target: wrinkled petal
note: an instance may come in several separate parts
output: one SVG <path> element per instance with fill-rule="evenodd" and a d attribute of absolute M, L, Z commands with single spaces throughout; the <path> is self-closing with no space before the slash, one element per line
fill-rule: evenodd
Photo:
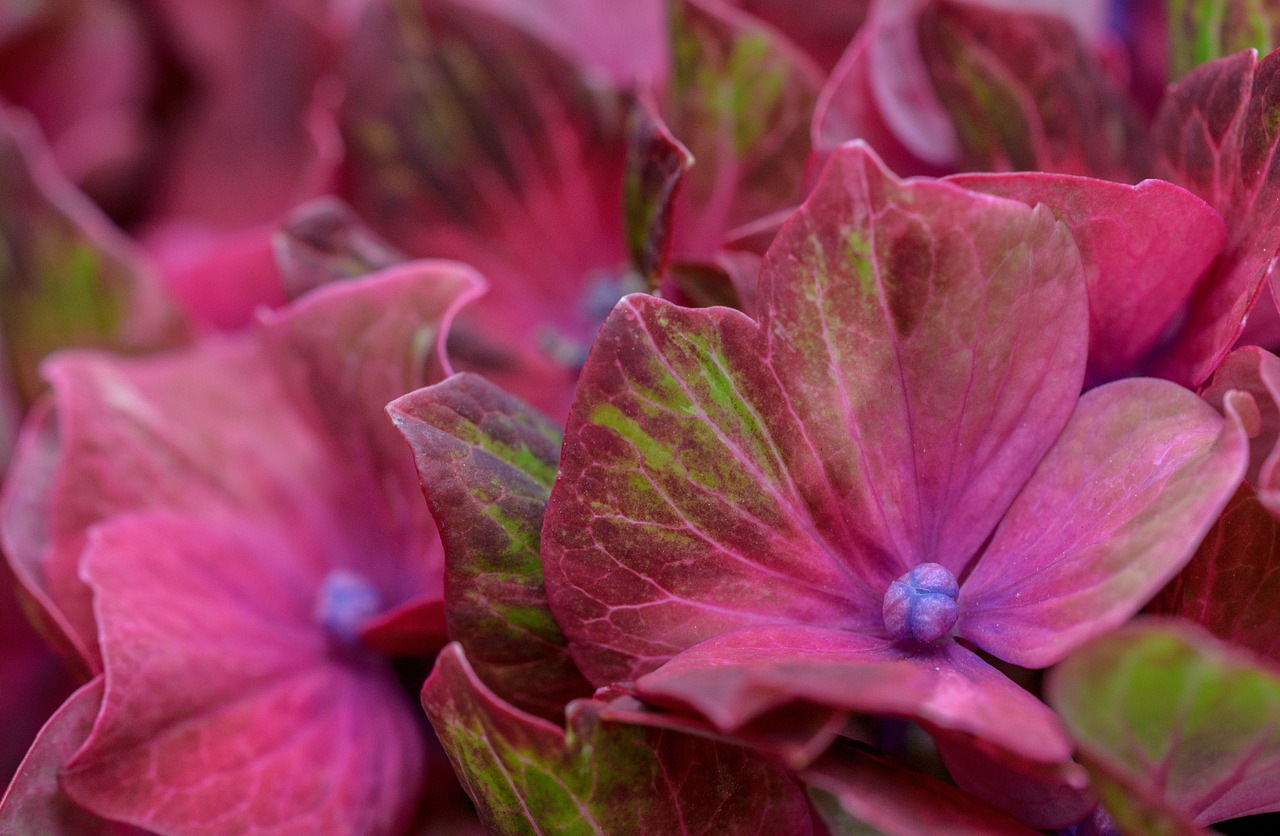
<path fill-rule="evenodd" d="M 1192 393 L 1164 381 L 1128 378 L 1086 393 L 1062 434 L 1013 505 L 962 590 L 959 634 L 1009 662 L 1031 668 L 1052 665 L 1085 641 L 1125 622 L 1185 564 L 1239 483 L 1247 463 L 1247 439 L 1236 417 L 1224 418 Z"/>
<path fill-rule="evenodd" d="M 1280 517 L 1280 358 L 1256 347 L 1247 346 L 1234 351 L 1225 358 L 1202 394 L 1207 401 L 1225 413 L 1229 392 L 1248 392 L 1258 408 L 1259 425 L 1250 432 L 1250 456 L 1245 478 L 1255 488 L 1262 503 Z"/>
<path fill-rule="evenodd" d="M 1198 386 L 1212 373 L 1242 332 L 1244 322 L 1272 268 L 1274 254 L 1280 245 L 1279 175 L 1273 163 L 1276 139 L 1269 116 L 1280 93 L 1280 54 L 1273 54 L 1259 62 L 1254 53 L 1244 52 L 1200 66 L 1169 90 L 1153 127 L 1153 175 L 1181 185 L 1205 199 L 1226 220 L 1228 235 L 1222 254 L 1201 281 L 1188 304 L 1186 321 L 1155 368 L 1158 374 L 1188 386 Z"/>
<path fill-rule="evenodd" d="M 751 627 L 716 637 L 686 650 L 662 667 L 636 680 L 635 692 L 653 704 L 697 712 L 722 732 L 730 732 L 767 712 L 793 702 L 809 702 L 847 711 L 908 717 L 930 728 L 972 735 L 1030 761 L 1046 764 L 1065 764 L 1072 748 L 1061 727 L 1047 707 L 967 650 L 950 641 L 913 657 L 882 639 L 818 627 Z"/>
<path fill-rule="evenodd" d="M 61 789 L 58 778 L 60 768 L 88 737 L 101 705 L 103 694 L 103 679 L 98 677 L 81 687 L 48 719 L 0 803 L 0 830 L 6 833 L 97 834 L 104 836 L 129 836 L 137 831 L 125 825 L 109 822 L 76 805 Z"/>

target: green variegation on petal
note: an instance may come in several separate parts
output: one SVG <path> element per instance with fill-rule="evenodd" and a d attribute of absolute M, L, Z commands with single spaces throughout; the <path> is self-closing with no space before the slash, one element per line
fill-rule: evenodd
<path fill-rule="evenodd" d="M 445 648 L 422 691 L 422 704 L 457 773 L 491 834 L 639 834 L 782 833 L 807 836 L 813 827 L 802 791 L 777 765 L 746 749 L 680 733 L 604 722 L 600 716 L 605 704 L 584 699 L 568 706 L 567 730 L 522 712 L 498 699 L 476 676 L 458 644 Z"/>
<path fill-rule="evenodd" d="M 1079 744 L 1081 759 L 1095 778 L 1105 802 L 1125 832 L 1182 834 L 1196 831 L 1195 827 L 1246 815 L 1280 810 L 1280 674 L 1185 621 L 1152 620 L 1132 625 L 1098 639 L 1081 649 L 1052 672 L 1047 695 Z"/>
<path fill-rule="evenodd" d="M 1168 0 L 1170 74 L 1175 81 L 1200 64 L 1251 48 L 1264 55 L 1280 44 L 1280 4 L 1274 0 Z"/>
<path fill-rule="evenodd" d="M 441 531 L 446 555 L 447 616 L 451 635 L 458 637 L 486 684 L 517 707 L 553 721 L 562 720 L 565 703 L 576 697 L 589 696 L 591 689 L 568 656 L 567 643 L 548 606 L 544 592 L 539 540 L 547 500 L 556 474 L 560 448 L 560 430 L 553 422 L 477 375 L 465 373 L 393 401 L 387 410 L 413 449 L 424 492 Z"/>
<path fill-rule="evenodd" d="M 184 337 L 177 311 L 152 273 L 102 215 L 61 176 L 32 123 L 14 111 L 0 111 L 0 329 L 13 383 L 21 403 L 28 404 L 45 387 L 38 374 L 38 364 L 51 351 L 69 346 L 141 351 L 174 345 Z"/>

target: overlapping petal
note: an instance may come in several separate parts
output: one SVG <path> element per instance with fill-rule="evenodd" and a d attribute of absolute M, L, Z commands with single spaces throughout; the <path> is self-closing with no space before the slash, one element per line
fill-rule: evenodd
<path fill-rule="evenodd" d="M 1104 799 L 1122 827 L 1152 832 L 1193 833 L 1192 822 L 1203 825 L 1238 816 L 1280 810 L 1280 681 L 1274 672 L 1185 622 L 1167 620 L 1134 624 L 1091 643 L 1054 670 L 1048 685 L 1048 696 L 1080 744 L 1083 758 L 1102 786 Z"/>
<path fill-rule="evenodd" d="M 568 706 L 567 731 L 504 704 L 477 678 L 457 644 L 444 650 L 423 690 L 423 705 L 489 830 L 496 832 L 522 832 L 527 828 L 584 827 L 590 833 L 810 833 L 813 827 L 803 793 L 781 768 L 749 750 L 693 736 L 603 722 L 600 703 L 582 700 Z"/>
<path fill-rule="evenodd" d="M 559 456 L 560 431 L 550 420 L 478 376 L 465 373 L 391 402 L 388 412 L 413 449 L 425 495 L 441 532 L 446 556 L 446 603 L 450 629 L 489 688 L 515 707 L 558 723 L 569 700 L 589 695 L 591 690 L 569 658 L 566 640 L 550 612 L 543 587 L 539 540 L 545 509 Z"/>
<path fill-rule="evenodd" d="M 1086 383 L 1092 385 L 1140 371 L 1161 348 L 1161 341 L 1174 327 L 1200 277 L 1218 255 L 1226 236 L 1226 226 L 1215 210 L 1192 193 L 1164 181 L 1146 180 L 1134 186 L 1066 175 L 1030 172 L 1005 174 L 961 174 L 947 180 L 973 190 L 1022 201 L 1030 205 L 1045 203 L 1068 227 L 1081 251 L 1089 297 L 1089 359 Z"/>

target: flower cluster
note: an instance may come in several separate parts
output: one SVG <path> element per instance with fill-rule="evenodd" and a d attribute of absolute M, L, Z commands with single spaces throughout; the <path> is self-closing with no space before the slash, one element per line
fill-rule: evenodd
<path fill-rule="evenodd" d="M 1280 56 L 1280 13 L 1271 3 L 1081 0 L 210 0 L 0 0 L 0 538 L 13 592 L 0 599 L 2 834 L 760 833 L 1195 834 L 1210 826 L 1275 828 L 1280 810 Z"/>

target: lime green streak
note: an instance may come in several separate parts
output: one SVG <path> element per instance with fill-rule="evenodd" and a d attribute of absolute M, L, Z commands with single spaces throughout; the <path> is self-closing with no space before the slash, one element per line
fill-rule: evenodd
<path fill-rule="evenodd" d="M 1280 5 L 1272 0 L 1168 0 L 1171 74 L 1175 81 L 1200 64 L 1250 48 L 1264 55 L 1277 45 L 1276 35 L 1280 18 Z"/>

